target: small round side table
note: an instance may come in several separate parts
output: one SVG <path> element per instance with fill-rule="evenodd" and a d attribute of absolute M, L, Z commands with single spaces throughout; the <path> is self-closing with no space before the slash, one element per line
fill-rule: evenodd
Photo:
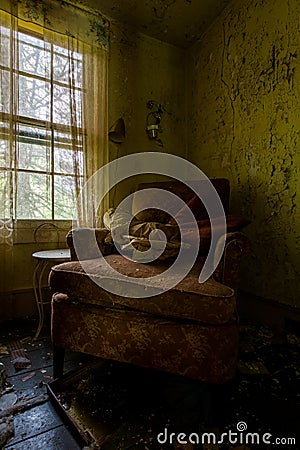
<path fill-rule="evenodd" d="M 46 269 L 58 263 L 65 262 L 70 260 L 70 249 L 56 249 L 54 250 L 38 251 L 33 253 L 32 256 L 33 258 L 37 259 L 37 264 L 34 271 L 33 276 L 33 284 L 35 299 L 37 307 L 39 318 L 38 326 L 37 330 L 33 339 L 37 339 L 40 333 L 43 326 L 44 320 L 44 302 L 42 294 L 42 280 Z"/>

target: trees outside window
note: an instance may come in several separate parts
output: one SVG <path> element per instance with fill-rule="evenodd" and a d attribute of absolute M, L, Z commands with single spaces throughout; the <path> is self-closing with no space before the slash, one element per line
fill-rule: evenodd
<path fill-rule="evenodd" d="M 1 26 L 0 31 L 1 48 L 0 59 L 0 75 L 2 88 L 0 94 L 0 192 L 4 191 L 9 176 L 17 186 L 15 190 L 14 214 L 16 219 L 39 219 L 52 220 L 73 218 L 76 199 L 83 177 L 83 143 L 84 133 L 82 123 L 83 69 L 83 56 L 79 53 L 47 41 L 43 35 L 20 27 L 17 32 Z M 11 216 L 3 201 L 2 208 L 4 216 Z M 16 147 L 12 152 L 12 145 Z"/>

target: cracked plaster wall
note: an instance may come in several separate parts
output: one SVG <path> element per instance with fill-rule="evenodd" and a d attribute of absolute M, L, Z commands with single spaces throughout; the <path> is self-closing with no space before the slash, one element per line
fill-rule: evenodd
<path fill-rule="evenodd" d="M 299 307 L 300 269 L 300 181 L 299 177 L 300 151 L 299 133 L 300 129 L 300 35 L 299 31 L 300 3 L 296 0 L 237 0 L 223 12 L 205 34 L 200 42 L 189 50 L 188 109 L 188 138 L 189 158 L 199 166 L 210 177 L 226 176 L 230 179 L 232 188 L 231 201 L 231 210 L 249 217 L 253 222 L 245 231 L 251 239 L 253 247 L 252 253 L 244 262 L 240 279 L 240 287 L 245 291 Z"/>

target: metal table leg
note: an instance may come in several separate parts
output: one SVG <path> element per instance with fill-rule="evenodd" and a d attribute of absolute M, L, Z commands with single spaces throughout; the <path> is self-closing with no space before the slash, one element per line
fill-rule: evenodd
<path fill-rule="evenodd" d="M 42 284 L 43 276 L 48 265 L 48 262 L 44 260 L 40 260 L 37 264 L 33 274 L 33 284 L 35 299 L 37 307 L 39 319 L 38 326 L 37 330 L 33 339 L 35 340 L 38 338 L 43 326 L 44 320 L 44 304 L 42 292 Z"/>

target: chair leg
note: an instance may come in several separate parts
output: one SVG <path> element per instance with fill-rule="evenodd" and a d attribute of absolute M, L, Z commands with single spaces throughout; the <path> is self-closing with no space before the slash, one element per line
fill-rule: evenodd
<path fill-rule="evenodd" d="M 55 379 L 60 377 L 63 375 L 64 359 L 65 353 L 65 349 L 61 347 L 53 345 L 53 378 Z"/>

